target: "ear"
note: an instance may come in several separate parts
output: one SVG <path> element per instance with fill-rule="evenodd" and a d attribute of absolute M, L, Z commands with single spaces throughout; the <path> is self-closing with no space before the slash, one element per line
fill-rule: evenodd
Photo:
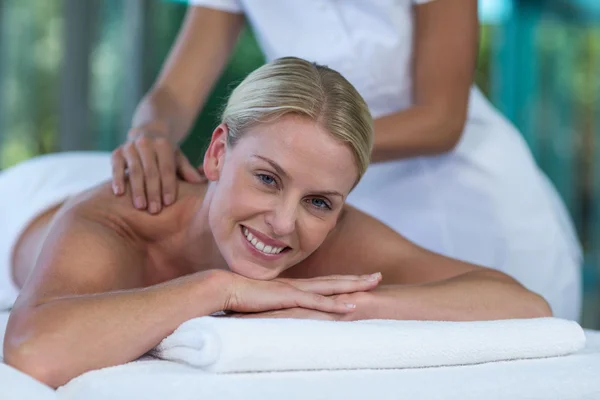
<path fill-rule="evenodd" d="M 207 179 L 211 181 L 216 181 L 219 179 L 222 167 L 224 163 L 225 157 L 227 150 L 227 141 L 228 127 L 222 122 L 214 131 L 212 135 L 211 141 L 205 153 L 203 164 L 204 173 Z"/>

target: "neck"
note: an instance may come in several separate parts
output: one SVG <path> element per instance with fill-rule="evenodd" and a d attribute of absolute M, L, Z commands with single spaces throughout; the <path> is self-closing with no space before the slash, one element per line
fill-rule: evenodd
<path fill-rule="evenodd" d="M 214 186 L 211 182 L 208 186 L 202 200 L 194 207 L 195 209 L 186 230 L 184 244 L 185 253 L 188 254 L 189 261 L 196 271 L 202 271 L 212 269 L 228 269 L 226 263 L 221 254 L 215 241 L 209 222 L 209 213 L 210 205 L 214 196 Z"/>

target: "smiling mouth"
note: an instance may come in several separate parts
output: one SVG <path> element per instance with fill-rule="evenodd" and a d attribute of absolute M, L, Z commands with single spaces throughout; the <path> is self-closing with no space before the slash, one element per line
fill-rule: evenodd
<path fill-rule="evenodd" d="M 242 225 L 240 225 L 242 232 L 246 239 L 248 243 L 254 247 L 258 251 L 266 255 L 278 255 L 292 249 L 289 246 L 281 247 L 270 246 L 265 244 L 252 234 L 247 228 Z"/>

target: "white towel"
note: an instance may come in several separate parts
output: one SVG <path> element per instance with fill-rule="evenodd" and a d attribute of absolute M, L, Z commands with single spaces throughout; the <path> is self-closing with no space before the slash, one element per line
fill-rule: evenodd
<path fill-rule="evenodd" d="M 183 364 L 159 360 L 141 361 L 88 372 L 70 382 L 58 390 L 59 400 L 129 400 L 133 399 L 154 400 L 245 400 L 249 399 L 272 400 L 329 400 L 333 399 L 356 400 L 374 399 L 383 400 L 415 399 L 422 400 L 458 399 L 463 400 L 600 400 L 600 380 L 597 375 L 600 370 L 600 332 L 587 331 L 586 348 L 568 356 L 536 359 L 494 362 L 471 365 L 430 368 L 302 371 L 218 374 L 203 371 Z M 0 388 L 0 398 L 4 399 L 3 394 Z"/>
<path fill-rule="evenodd" d="M 553 318 L 466 322 L 447 322 L 372 320 L 352 322 L 341 322 L 289 319 L 249 319 L 202 317 L 186 321 L 171 335 L 163 340 L 151 354 L 161 359 L 181 362 L 213 373 L 316 370 L 414 368 L 473 364 L 496 361 L 560 356 L 572 353 L 584 347 L 585 337 L 583 330 L 576 322 Z"/>

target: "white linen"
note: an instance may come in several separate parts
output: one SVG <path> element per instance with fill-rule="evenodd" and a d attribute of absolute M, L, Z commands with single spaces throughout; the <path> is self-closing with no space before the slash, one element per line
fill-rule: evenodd
<path fill-rule="evenodd" d="M 56 392 L 47 386 L 19 371 L 7 365 L 3 361 L 3 345 L 0 348 L 0 399 L 13 400 L 27 400 L 31 399 L 40 400 L 58 400 Z M 9 316 L 9 312 L 0 312 L 0 343 L 3 343 L 4 336 Z"/>
<path fill-rule="evenodd" d="M 9 313 L 8 311 L 0 311 L 0 343 L 4 344 L 4 339 L 7 323 L 8 323 Z M 0 346 L 0 361 L 3 361 L 3 346 Z"/>
<path fill-rule="evenodd" d="M 429 368 L 380 370 L 354 370 L 219 374 L 209 373 L 176 363 L 149 359 L 86 373 L 54 392 L 42 384 L 0 363 L 0 399 L 70 400 L 128 400 L 142 398 L 146 400 L 223 400 L 253 399 L 270 400 L 329 400 L 333 399 L 360 400 L 375 398 L 379 400 L 395 400 L 403 398 L 426 400 L 458 399 L 465 400 L 548 400 L 595 400 L 600 398 L 600 381 L 597 377 L 600 370 L 600 332 L 588 330 L 586 348 L 566 357 L 498 362 L 464 366 Z M 0 313 L 0 338 L 4 332 L 9 313 Z"/>
<path fill-rule="evenodd" d="M 13 400 L 57 400 L 59 395 L 51 388 L 45 385 L 23 373 L 1 362 L 0 363 L 0 399 Z"/>
<path fill-rule="evenodd" d="M 220 374 L 208 373 L 182 364 L 165 361 L 147 360 L 91 372 L 77 378 L 58 390 L 59 398 L 66 400 L 128 400 L 136 398 L 147 400 L 223 400 L 245 400 L 250 399 L 273 400 L 329 400 L 333 399 L 356 400 L 374 399 L 385 400 L 411 399 L 428 400 L 460 399 L 465 400 L 588 400 L 600 399 L 600 380 L 597 375 L 600 370 L 600 332 L 586 330 L 587 344 L 585 349 L 564 357 L 508 361 L 461 366 L 426 368 L 379 370 L 350 370 Z"/>

